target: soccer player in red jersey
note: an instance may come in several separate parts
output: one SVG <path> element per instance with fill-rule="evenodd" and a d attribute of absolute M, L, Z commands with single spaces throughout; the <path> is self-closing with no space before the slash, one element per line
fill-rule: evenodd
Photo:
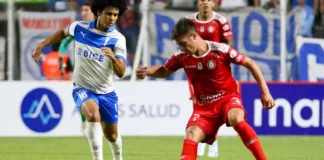
<path fill-rule="evenodd" d="M 199 11 L 195 13 L 188 16 L 187 18 L 191 20 L 195 23 L 197 30 L 200 36 L 205 40 L 227 43 L 229 46 L 233 47 L 233 41 L 231 28 L 226 18 L 220 14 L 218 13 L 213 11 L 213 9 L 216 5 L 220 5 L 221 1 L 217 1 L 218 4 L 215 4 L 215 0 L 196 0 L 196 6 L 198 10 Z M 219 153 L 218 152 L 218 142 L 216 138 L 216 141 L 211 145 L 209 145 L 209 149 L 208 154 L 209 157 L 217 157 Z M 198 156 L 203 156 L 205 152 L 206 144 L 207 143 L 199 143 L 198 146 Z M 194 101 L 194 91 L 191 85 L 191 83 L 188 79 L 189 88 L 190 92 L 190 99 Z"/>
<path fill-rule="evenodd" d="M 259 85 L 262 93 L 261 101 L 265 109 L 270 109 L 274 107 L 274 101 L 270 93 L 267 85 L 260 69 L 256 63 L 248 57 L 242 54 L 225 44 L 216 42 L 206 41 L 200 37 L 194 23 L 190 19 L 182 18 L 177 23 L 172 33 L 172 38 L 176 41 L 180 48 L 164 65 L 160 65 L 148 67 L 139 66 L 136 71 L 137 76 L 140 80 L 147 76 L 159 78 L 166 78 L 179 69 L 183 68 L 188 78 L 192 84 L 197 103 L 195 103 L 193 112 L 186 127 L 186 136 L 184 140 L 181 160 L 197 160 L 197 148 L 198 142 L 205 142 L 209 144 L 213 143 L 219 127 L 226 123 L 228 125 L 234 127 L 244 144 L 252 153 L 256 160 L 267 160 L 259 140 L 255 131 L 246 121 L 246 113 L 241 101 L 240 95 L 237 90 L 237 84 L 231 73 L 231 62 L 248 68 Z"/>

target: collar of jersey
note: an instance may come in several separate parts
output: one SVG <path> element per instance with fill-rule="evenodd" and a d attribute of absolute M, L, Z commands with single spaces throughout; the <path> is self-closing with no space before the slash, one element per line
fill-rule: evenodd
<path fill-rule="evenodd" d="M 211 50 L 211 47 L 209 42 L 208 41 L 204 41 L 207 43 L 208 48 L 207 53 L 206 51 L 203 55 L 197 56 L 193 54 L 192 56 L 195 58 L 202 58 L 208 55 Z"/>
<path fill-rule="evenodd" d="M 96 21 L 98 20 L 92 20 L 90 23 L 90 28 L 91 28 L 95 29 Z M 113 26 L 106 30 L 105 32 L 108 32 L 106 33 L 114 31 L 116 28 L 116 27 L 114 24 Z"/>
<path fill-rule="evenodd" d="M 215 16 L 215 12 L 212 12 L 212 16 L 209 20 L 203 21 L 199 20 L 198 18 L 199 12 L 196 12 L 194 17 L 197 22 L 202 23 L 208 23 L 213 20 Z"/>

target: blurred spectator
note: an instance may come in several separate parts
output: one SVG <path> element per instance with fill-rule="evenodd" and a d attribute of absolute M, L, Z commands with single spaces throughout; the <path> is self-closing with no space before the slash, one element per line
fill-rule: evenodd
<path fill-rule="evenodd" d="M 171 0 L 150 0 L 150 8 L 154 10 L 162 10 L 166 8 L 167 7 L 172 7 L 171 2 Z"/>
<path fill-rule="evenodd" d="M 119 18 L 119 20 L 117 24 L 120 32 L 125 36 L 126 40 L 126 44 L 128 55 L 128 57 L 132 66 L 133 66 L 133 63 L 135 56 L 139 32 L 140 25 L 141 15 L 139 7 L 140 7 L 141 0 L 129 0 L 128 3 L 128 9 L 124 14 L 123 16 Z"/>
<path fill-rule="evenodd" d="M 234 9 L 238 8 L 247 7 L 248 5 L 248 1 L 246 0 L 222 0 L 220 4 L 220 8 L 223 9 L 227 10 L 230 9 Z"/>
<path fill-rule="evenodd" d="M 222 2 L 222 0 L 214 0 L 214 6 L 213 10 L 215 11 L 219 11 L 220 10 L 220 6 Z M 196 10 L 200 10 L 196 7 L 198 7 L 197 4 L 198 4 L 198 0 L 193 0 L 194 6 Z"/>
<path fill-rule="evenodd" d="M 319 3 L 317 10 L 316 12 L 315 10 L 315 20 L 314 24 L 315 22 L 313 29 L 313 37 L 316 38 L 324 38 L 324 1 L 322 0 L 320 0 Z"/>
<path fill-rule="evenodd" d="M 300 18 L 302 19 L 300 20 L 301 24 L 299 32 L 301 36 L 306 37 L 312 37 L 312 27 L 314 23 L 315 16 L 314 15 L 314 10 L 308 4 L 307 6 L 306 0 L 299 0 L 299 5 L 293 9 L 293 13 L 294 12 L 301 15 Z"/>
<path fill-rule="evenodd" d="M 49 0 L 48 3 L 48 7 L 49 11 L 57 12 L 61 12 L 69 10 L 68 9 L 68 0 Z"/>
<path fill-rule="evenodd" d="M 270 0 L 262 6 L 264 9 L 271 13 L 280 13 L 280 11 L 279 0 Z"/>
<path fill-rule="evenodd" d="M 253 3 L 252 0 L 250 0 L 249 3 L 250 6 L 259 7 L 266 5 L 269 1 L 272 1 L 270 0 L 253 0 Z"/>

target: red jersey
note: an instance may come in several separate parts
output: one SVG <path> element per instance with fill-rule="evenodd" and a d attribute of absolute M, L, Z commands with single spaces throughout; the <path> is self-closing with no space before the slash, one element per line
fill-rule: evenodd
<path fill-rule="evenodd" d="M 194 24 L 195 23 L 197 30 L 199 34 L 204 40 L 220 42 L 226 42 L 225 40 L 232 37 L 232 32 L 229 24 L 226 18 L 216 12 L 211 13 L 213 14 L 213 15 L 211 19 L 206 21 L 201 21 L 197 19 L 199 13 L 197 12 L 193 14 L 188 16 L 187 18 L 193 20 Z"/>
<path fill-rule="evenodd" d="M 165 67 L 171 71 L 175 71 L 181 68 L 183 68 L 189 80 L 192 84 L 195 96 L 200 103 L 211 103 L 216 101 L 229 94 L 233 93 L 237 93 L 237 84 L 235 80 L 232 75 L 231 68 L 230 64 L 233 63 L 241 65 L 244 62 L 245 56 L 232 48 L 225 44 L 221 43 L 206 41 L 209 49 L 206 53 L 199 57 L 182 52 L 180 50 L 177 52 L 166 62 Z"/>

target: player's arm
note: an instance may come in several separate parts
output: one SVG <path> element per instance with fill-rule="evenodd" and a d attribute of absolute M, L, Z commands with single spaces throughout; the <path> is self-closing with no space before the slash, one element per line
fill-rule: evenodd
<path fill-rule="evenodd" d="M 126 41 L 124 37 L 122 36 L 121 36 L 116 43 L 113 52 L 110 48 L 106 47 L 101 48 L 102 51 L 111 59 L 114 72 L 119 78 L 122 78 L 124 75 L 126 68 L 126 60 L 127 54 L 126 45 Z"/>
<path fill-rule="evenodd" d="M 261 90 L 262 96 L 261 101 L 264 107 L 265 107 L 268 109 L 270 109 L 274 107 L 274 101 L 270 93 L 269 89 L 267 85 L 264 77 L 260 68 L 256 63 L 255 61 L 248 57 L 245 57 L 243 62 L 242 65 L 248 69 L 252 74 L 254 78 L 257 82 Z"/>
<path fill-rule="evenodd" d="M 147 67 L 141 66 L 137 67 L 136 72 L 137 78 L 139 79 L 143 79 L 147 76 L 157 78 L 166 78 L 170 76 L 173 72 L 169 70 L 163 65 L 157 65 L 155 66 Z"/>
<path fill-rule="evenodd" d="M 264 107 L 268 109 L 270 109 L 274 107 L 274 101 L 270 93 L 269 89 L 267 85 L 264 77 L 259 66 L 257 65 L 255 61 L 245 55 L 238 52 L 232 48 L 224 44 L 219 44 L 220 46 L 220 48 L 224 49 L 225 55 L 226 55 L 228 60 L 233 63 L 244 66 L 246 68 L 250 71 L 257 82 L 261 90 L 262 96 L 261 101 Z"/>
<path fill-rule="evenodd" d="M 222 17 L 221 21 L 222 25 L 221 30 L 221 38 L 225 43 L 231 47 L 234 47 L 234 42 L 231 28 L 228 21 L 225 17 Z"/>
<path fill-rule="evenodd" d="M 55 44 L 61 41 L 69 35 L 74 36 L 74 31 L 75 27 L 77 24 L 77 22 L 73 22 L 68 28 L 64 29 L 60 29 L 53 34 L 49 37 L 43 41 L 38 44 L 34 51 L 32 55 L 35 61 L 39 64 L 39 62 L 41 59 L 42 58 L 41 55 L 43 47 L 44 47 L 51 44 Z"/>
<path fill-rule="evenodd" d="M 172 74 L 177 70 L 181 68 L 181 64 L 180 64 L 178 59 L 176 55 L 174 55 L 163 65 L 158 65 L 149 67 L 145 67 L 141 66 L 137 67 L 136 72 L 137 78 L 142 79 L 143 79 L 147 76 L 158 78 L 164 78 L 168 77 Z"/>
<path fill-rule="evenodd" d="M 126 66 L 126 58 L 124 57 L 120 57 L 117 55 L 115 55 L 116 51 L 115 54 L 111 49 L 107 47 L 104 47 L 100 49 L 107 55 L 105 56 L 108 56 L 109 57 L 112 63 L 114 73 L 120 78 L 122 78 L 125 72 Z"/>

